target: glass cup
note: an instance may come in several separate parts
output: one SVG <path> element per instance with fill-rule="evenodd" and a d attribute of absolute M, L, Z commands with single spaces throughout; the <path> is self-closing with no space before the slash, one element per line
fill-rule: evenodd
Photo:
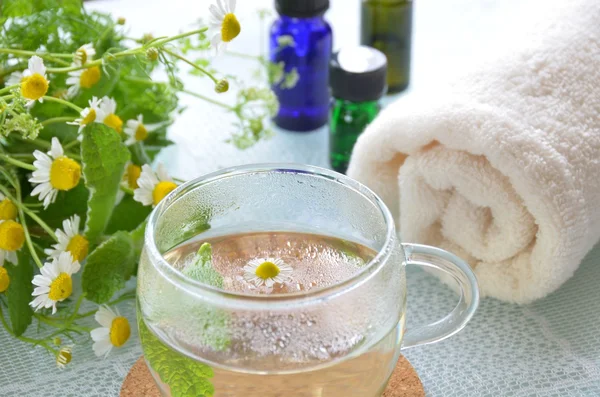
<path fill-rule="evenodd" d="M 204 176 L 180 186 L 155 208 L 149 219 L 138 274 L 138 323 L 145 359 L 164 396 L 217 396 L 373 397 L 381 395 L 394 368 L 401 349 L 440 341 L 461 330 L 473 315 L 478 305 L 479 295 L 475 276 L 467 264 L 452 254 L 437 248 L 398 242 L 392 215 L 382 201 L 364 185 L 336 172 L 310 166 L 275 164 L 265 164 L 231 168 Z M 296 232 L 317 234 L 360 243 L 376 252 L 372 259 L 352 276 L 336 284 L 303 292 L 287 294 L 253 295 L 226 291 L 188 278 L 164 259 L 163 254 L 195 236 L 218 236 L 259 231 Z M 435 323 L 405 330 L 406 302 L 405 265 L 437 268 L 456 281 L 461 298 L 453 311 Z"/>

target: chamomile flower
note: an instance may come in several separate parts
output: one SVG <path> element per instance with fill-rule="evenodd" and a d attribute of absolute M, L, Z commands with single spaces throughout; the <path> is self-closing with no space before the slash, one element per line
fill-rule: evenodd
<path fill-rule="evenodd" d="M 114 311 L 107 305 L 99 306 L 99 308 L 95 315 L 95 319 L 101 326 L 91 331 L 90 335 L 94 342 L 92 347 L 95 354 L 99 357 L 103 356 L 105 357 L 109 354 L 113 347 L 120 347 L 124 345 L 130 337 L 131 331 L 129 321 L 124 317 L 119 314 L 118 310 Z"/>
<path fill-rule="evenodd" d="M 27 104 L 30 105 L 36 101 L 43 102 L 43 96 L 47 93 L 49 86 L 49 81 L 46 75 L 46 68 L 41 57 L 33 55 L 29 60 L 27 69 L 23 73 L 23 77 L 21 81 L 21 93 L 24 98 L 27 99 Z"/>
<path fill-rule="evenodd" d="M 244 279 L 249 282 L 254 283 L 258 288 L 264 284 L 270 288 L 276 283 L 283 283 L 290 279 L 293 271 L 292 267 L 286 264 L 280 258 L 259 258 L 251 260 L 243 269 L 244 271 Z"/>
<path fill-rule="evenodd" d="M 238 36 L 241 30 L 241 26 L 235 14 L 236 0 L 217 0 L 218 3 L 209 5 L 209 10 L 211 14 L 210 25 L 213 35 L 211 42 L 212 46 L 218 51 L 225 48 L 228 43 Z"/>
<path fill-rule="evenodd" d="M 129 146 L 134 144 L 137 142 L 144 141 L 148 136 L 148 134 L 156 129 L 158 125 L 148 125 L 143 123 L 143 115 L 139 114 L 137 119 L 128 120 L 126 124 L 124 131 L 127 137 L 125 144 Z"/>
<path fill-rule="evenodd" d="M 85 126 L 94 122 L 102 123 L 104 116 L 100 108 L 102 100 L 94 96 L 91 100 L 88 101 L 89 106 L 83 109 L 80 113 L 80 118 L 76 119 L 72 122 L 68 122 L 67 124 L 75 125 L 79 125 L 78 133 L 80 134 Z M 79 134 L 78 139 L 82 141 L 83 136 Z"/>
<path fill-rule="evenodd" d="M 151 205 L 155 206 L 169 193 L 177 187 L 177 186 L 168 175 L 162 164 L 158 164 L 156 174 L 148 164 L 142 166 L 141 176 L 137 180 L 138 187 L 134 192 L 134 199 L 146 206 Z"/>
<path fill-rule="evenodd" d="M 75 261 L 83 261 L 87 256 L 89 248 L 89 241 L 79 232 L 80 222 L 80 217 L 77 215 L 73 215 L 72 217 L 63 221 L 63 230 L 57 229 L 55 233 L 58 239 L 58 243 L 53 245 L 53 248 L 44 249 L 44 253 L 51 258 L 57 258 L 64 252 L 69 252 Z"/>
<path fill-rule="evenodd" d="M 14 71 L 16 72 L 11 73 L 5 83 L 5 86 L 12 86 L 17 85 L 21 83 L 23 79 L 23 72 L 19 71 Z"/>
<path fill-rule="evenodd" d="M 107 126 L 114 129 L 119 133 L 122 133 L 123 129 L 123 122 L 120 117 L 115 114 L 117 105 L 116 101 L 112 98 L 105 96 L 102 100 L 100 104 L 100 110 L 103 117 L 102 122 Z"/>
<path fill-rule="evenodd" d="M 74 260 L 69 252 L 62 252 L 58 258 L 53 258 L 52 262 L 46 262 L 41 269 L 41 274 L 34 276 L 32 283 L 37 286 L 31 295 L 36 297 L 30 304 L 36 311 L 42 308 L 48 308 L 52 307 L 52 314 L 55 314 L 57 302 L 60 302 L 70 297 L 73 289 L 72 275 L 80 270 L 80 265 L 78 261 Z"/>
<path fill-rule="evenodd" d="M 101 76 L 101 70 L 98 66 L 94 66 L 89 68 L 77 70 L 69 72 L 69 76 L 66 81 L 66 83 L 69 87 L 67 91 L 67 98 L 71 98 L 75 96 L 79 93 L 82 88 L 87 89 L 91 88 L 97 84 L 100 80 Z M 72 66 L 78 66 L 74 62 Z"/>
<path fill-rule="evenodd" d="M 75 52 L 74 61 L 76 65 L 81 66 L 85 65 L 89 61 L 93 60 L 93 57 L 97 54 L 92 44 L 89 43 L 82 46 Z"/>
<path fill-rule="evenodd" d="M 7 271 L 5 267 L 0 265 L 0 293 L 4 293 L 8 288 L 10 284 L 10 278 Z"/>
<path fill-rule="evenodd" d="M 33 184 L 37 184 L 31 193 L 32 196 L 39 195 L 39 199 L 43 200 L 44 208 L 46 208 L 55 201 L 59 191 L 67 191 L 72 189 L 78 185 L 81 175 L 81 166 L 75 161 L 65 156 L 63 148 L 57 138 L 53 136 L 50 151 L 46 154 L 38 150 L 34 151 L 33 155 L 36 159 L 33 164 L 36 169 L 29 181 Z"/>
<path fill-rule="evenodd" d="M 17 216 L 18 210 L 15 204 L 1 193 L 0 194 L 0 221 L 7 220 L 14 220 Z"/>
<path fill-rule="evenodd" d="M 70 346 L 65 346 L 60 349 L 56 356 L 56 363 L 58 368 L 63 370 L 66 366 L 66 365 L 70 363 L 72 359 L 72 355 L 73 345 L 68 345 Z"/>
<path fill-rule="evenodd" d="M 0 220 L 0 266 L 3 266 L 5 261 L 11 262 L 12 264 L 17 265 L 18 263 L 16 252 L 22 248 L 25 238 L 24 230 L 21 224 L 13 220 Z"/>
<path fill-rule="evenodd" d="M 139 187 L 138 180 L 141 174 L 142 168 L 138 165 L 129 162 L 126 166 L 124 175 L 123 176 L 123 185 L 129 188 L 134 190 Z"/>

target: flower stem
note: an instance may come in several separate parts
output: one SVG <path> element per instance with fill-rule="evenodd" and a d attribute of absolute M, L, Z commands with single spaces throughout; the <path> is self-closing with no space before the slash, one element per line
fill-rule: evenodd
<path fill-rule="evenodd" d="M 16 202 L 17 206 L 21 208 L 25 214 L 26 214 L 31 218 L 51 236 L 54 240 L 58 242 L 57 236 L 51 228 L 32 211 L 23 204 L 20 202 Z"/>
<path fill-rule="evenodd" d="M 263 57 L 261 56 L 256 56 L 238 52 L 228 50 L 228 51 L 224 52 L 228 55 L 246 59 L 257 60 L 261 62 L 263 61 Z"/>
<path fill-rule="evenodd" d="M 107 305 L 112 306 L 123 301 L 130 299 L 134 299 L 135 297 L 135 290 L 133 290 L 124 293 L 120 296 L 112 301 L 108 302 Z M 84 314 L 78 314 L 77 317 L 79 319 L 91 316 L 97 312 L 97 309 L 82 313 Z"/>
<path fill-rule="evenodd" d="M 84 65 L 80 65 L 68 67 L 60 68 L 47 68 L 47 73 L 64 73 L 78 70 L 87 69 L 96 66 L 100 66 L 104 63 L 103 59 L 97 59 Z M 136 54 L 142 52 L 144 48 L 137 48 L 120 52 L 113 54 L 106 55 L 107 61 L 115 60 L 118 58 Z"/>
<path fill-rule="evenodd" d="M 0 94 L 4 94 L 4 93 L 9 91 L 14 88 L 19 87 L 20 84 L 16 84 L 14 85 L 8 86 L 1 89 L 0 90 Z"/>
<path fill-rule="evenodd" d="M 212 79 L 215 84 L 218 83 L 218 79 L 215 78 L 210 72 L 196 64 L 190 61 L 184 57 L 165 48 L 162 48 L 162 52 L 163 51 L 171 55 L 176 58 L 181 60 L 196 69 L 202 72 L 210 78 Z"/>
<path fill-rule="evenodd" d="M 26 242 L 30 252 L 37 266 L 41 269 L 43 265 L 37 254 L 33 245 L 29 231 L 25 219 L 25 215 L 22 206 L 18 206 L 19 218 L 24 231 Z M 17 200 L 14 202 L 21 203 L 22 201 L 20 183 L 17 179 L 15 188 L 17 196 Z"/>
<path fill-rule="evenodd" d="M 207 31 L 209 29 L 206 27 L 200 29 L 184 33 L 163 39 L 160 39 L 154 42 L 150 43 L 150 47 L 156 47 L 164 45 L 165 43 L 196 34 L 203 33 Z"/>
<path fill-rule="evenodd" d="M 74 117 L 53 117 L 55 118 L 50 118 L 45 120 L 42 122 L 41 123 L 42 126 L 46 126 L 52 124 L 64 122 L 69 122 L 74 120 L 76 118 Z"/>
<path fill-rule="evenodd" d="M 206 101 L 213 104 L 224 108 L 229 110 L 233 110 L 235 109 L 231 106 L 227 104 L 213 99 L 197 93 L 190 91 L 186 90 L 182 90 L 180 91 L 189 95 L 193 96 Z"/>
<path fill-rule="evenodd" d="M 52 62 L 58 63 L 66 65 L 69 65 L 69 63 L 56 58 L 73 58 L 73 54 L 61 54 L 41 53 L 37 53 L 34 51 L 29 51 L 14 49 L 0 48 L 0 53 L 3 53 L 17 55 L 23 57 L 29 57 L 35 55 Z"/>
<path fill-rule="evenodd" d="M 31 171 L 35 171 L 36 169 L 32 164 L 26 163 L 15 159 L 7 155 L 0 153 L 0 159 L 2 159 L 9 163 L 14 165 Z"/>
<path fill-rule="evenodd" d="M 54 102 L 62 104 L 76 110 L 79 114 L 82 110 L 83 109 L 74 104 L 70 102 L 63 100 L 64 99 L 48 96 L 44 96 L 43 99 L 48 101 L 50 102 Z"/>
<path fill-rule="evenodd" d="M 66 150 L 67 150 L 75 146 L 80 143 L 77 139 L 76 139 L 72 141 L 64 145 L 63 144 L 63 149 Z"/>

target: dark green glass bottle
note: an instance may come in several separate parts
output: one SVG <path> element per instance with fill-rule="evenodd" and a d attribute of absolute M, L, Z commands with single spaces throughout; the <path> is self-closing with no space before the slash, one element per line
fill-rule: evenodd
<path fill-rule="evenodd" d="M 412 34 L 412 0 L 362 0 L 361 21 L 361 44 L 377 48 L 385 54 L 388 60 L 388 73 L 387 80 L 389 93 L 400 92 L 408 87 L 410 80 L 411 48 Z"/>
<path fill-rule="evenodd" d="M 330 160 L 333 169 L 342 173 L 346 173 L 354 145 L 359 136 L 367 126 L 377 115 L 380 109 L 379 99 L 386 93 L 386 56 L 376 49 L 364 46 L 357 46 L 343 49 L 334 54 L 330 63 L 330 85 L 333 97 L 330 120 Z"/>

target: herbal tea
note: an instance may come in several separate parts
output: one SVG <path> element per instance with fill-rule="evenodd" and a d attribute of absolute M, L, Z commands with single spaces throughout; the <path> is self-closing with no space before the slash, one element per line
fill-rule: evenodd
<path fill-rule="evenodd" d="M 376 304 L 369 306 L 361 299 L 346 305 L 347 310 L 329 308 L 326 303 L 316 309 L 283 313 L 230 312 L 183 301 L 155 313 L 145 313 L 148 323 L 138 314 L 140 336 L 146 359 L 164 394 L 173 396 L 258 397 L 373 397 L 380 396 L 396 362 L 403 324 L 400 311 L 383 315 L 397 319 L 386 329 L 371 329 L 366 332 L 359 325 L 370 312 L 382 314 Z M 193 239 L 164 254 L 166 261 L 188 276 L 230 292 L 240 294 L 277 297 L 304 294 L 337 284 L 354 276 L 377 254 L 366 246 L 338 238 L 312 234 L 284 232 L 262 232 L 215 237 L 201 240 Z M 167 289 L 160 288 L 153 278 L 147 276 L 139 279 L 139 288 L 156 292 L 143 295 L 158 300 L 170 299 Z M 152 322 L 153 316 L 161 320 Z M 150 306 L 159 306 L 151 301 Z M 146 265 L 142 256 L 142 266 Z"/>

